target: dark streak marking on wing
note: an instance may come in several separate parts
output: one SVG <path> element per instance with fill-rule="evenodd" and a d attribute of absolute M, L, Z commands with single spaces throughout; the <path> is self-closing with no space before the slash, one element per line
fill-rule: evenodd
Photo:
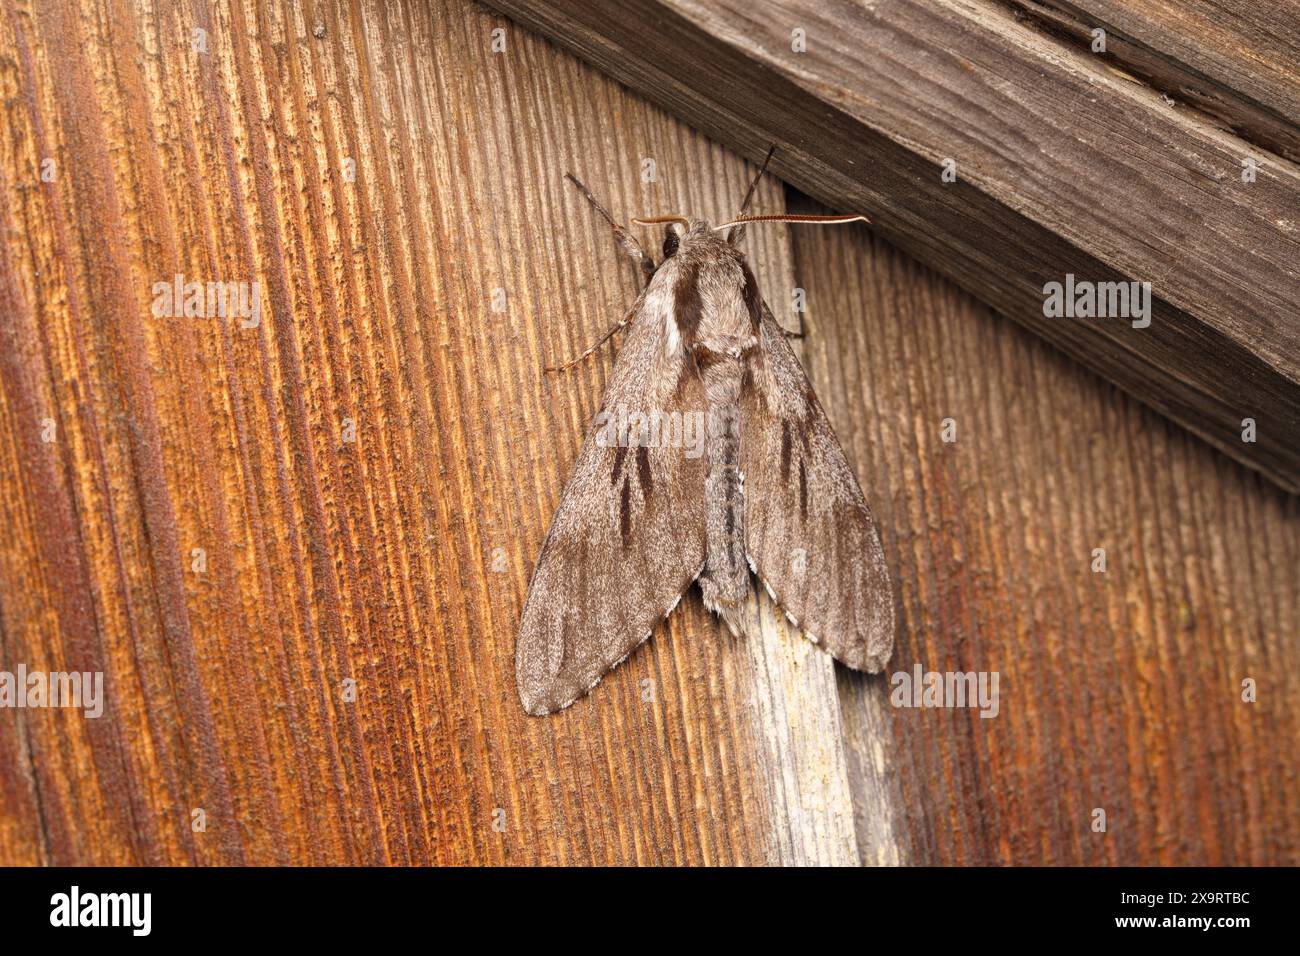
<path fill-rule="evenodd" d="M 629 489 L 627 480 L 625 479 L 622 486 L 620 504 L 620 532 L 623 545 L 627 546 L 630 541 L 631 523 Z"/>
<path fill-rule="evenodd" d="M 636 452 L 637 465 L 639 482 L 642 491 L 643 501 L 648 501 L 653 487 L 653 482 L 648 449 L 643 446 L 638 446 Z"/>

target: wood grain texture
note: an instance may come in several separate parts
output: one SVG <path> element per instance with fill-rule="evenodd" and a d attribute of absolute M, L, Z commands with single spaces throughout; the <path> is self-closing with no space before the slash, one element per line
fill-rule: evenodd
<path fill-rule="evenodd" d="M 1120 0 L 1008 0 L 1036 23 L 1091 48 L 1094 29 L 1106 30 L 1106 59 L 1182 104 L 1193 106 L 1241 138 L 1295 162 L 1300 160 L 1300 14 L 1291 0 L 1246 0 L 1226 3 L 1203 0 L 1148 0 L 1139 4 Z"/>
<path fill-rule="evenodd" d="M 497 0 L 494 5 L 561 43 L 717 139 L 755 157 L 777 142 L 776 174 L 837 209 L 871 215 L 877 233 L 1207 440 L 1292 490 L 1300 490 L 1300 334 L 1293 306 L 1300 298 L 1300 167 L 1280 156 L 1260 155 L 1254 182 L 1242 182 L 1243 159 L 1256 157 L 1260 149 L 1165 101 L 1157 90 L 1017 20 L 1016 11 L 992 0 L 889 0 L 879 3 L 717 0 Z M 1135 330 L 1123 318 L 1067 319 L 1044 317 L 1044 286 L 1069 274 L 1091 282 L 1136 281 L 1152 283 L 1151 325 Z M 1241 441 L 1245 418 L 1269 423 L 1254 442 Z M 944 160 L 956 162 L 957 182 L 941 181 Z M 802 30 L 806 49 L 793 50 L 795 30 Z"/>
<path fill-rule="evenodd" d="M 888 686 L 841 671 L 843 718 L 857 806 L 860 847 L 864 861 L 926 864 L 1271 865 L 1300 863 L 1300 721 L 1296 706 L 1300 677 L 1293 663 L 1300 635 L 1300 502 L 1228 460 L 856 226 L 794 232 L 797 279 L 808 293 L 806 364 L 876 512 L 894 577 L 902 583 L 900 640 L 890 671 L 998 671 L 1001 696 L 998 717 L 982 720 L 972 710 L 894 709 Z M 1250 677 L 1260 689 L 1257 703 L 1242 702 L 1242 681 Z M 1093 808 L 1107 811 L 1107 832 L 1091 831 Z M 1105 548 L 1106 572 L 1093 572 L 1094 548 Z M 943 420 L 953 419 L 956 442 L 942 441 Z M 803 200 L 791 206 L 800 213 L 825 211 Z"/>
<path fill-rule="evenodd" d="M 863 230 L 751 228 L 745 244 L 775 314 L 793 327 L 792 290 L 807 291 L 805 361 L 874 509 L 897 586 L 902 629 L 892 668 L 999 668 L 1001 716 L 893 709 L 887 682 L 843 673 L 761 604 L 763 641 L 732 640 L 691 593 L 666 626 L 582 701 L 551 719 L 524 718 L 515 693 L 512 651 L 530 570 L 614 356 L 609 349 L 558 379 L 541 367 L 577 353 L 617 320 L 637 289 L 634 270 L 562 176 L 576 171 L 620 218 L 652 210 L 731 214 L 753 168 L 548 44 L 461 0 L 141 5 L 0 0 L 0 665 L 104 671 L 110 701 L 97 721 L 70 710 L 0 710 L 0 863 L 253 863 L 1292 862 L 1300 855 L 1296 643 L 1300 613 L 1297 501 L 1210 450 Z M 152 315 L 153 282 L 192 279 L 261 282 L 261 322 Z M 788 198 L 768 180 L 755 208 L 775 212 Z M 1111 812 L 1107 835 L 1089 832 L 1092 806 Z M 1241 677 L 1259 681 L 1259 703 L 1240 703 Z M 1089 571 L 1093 546 L 1108 548 L 1108 572 Z M 958 443 L 939 441 L 941 418 L 956 418 Z M 194 27 L 207 31 L 207 54 L 193 51 Z"/>
<path fill-rule="evenodd" d="M 832 663 L 766 614 L 765 640 L 744 647 L 724 636 L 695 596 L 588 700 L 548 720 L 524 718 L 515 690 L 513 643 L 533 562 L 613 358 L 610 349 L 563 377 L 545 377 L 542 366 L 576 353 L 622 314 L 637 292 L 634 270 L 562 173 L 578 172 L 620 217 L 681 209 L 714 217 L 734 213 L 753 169 L 546 44 L 465 3 L 24 4 L 0 3 L 0 80 L 3 84 L 0 441 L 0 651 L 6 664 L 106 672 L 109 714 L 95 721 L 66 710 L 0 711 L 0 863 L 662 863 L 857 862 Z M 153 283 L 192 280 L 261 283 L 261 321 L 153 315 Z M 784 229 L 755 235 L 749 251 L 769 296 L 789 300 L 791 256 Z M 780 185 L 764 182 L 758 208 L 781 209 Z M 193 809 L 206 811 L 206 831 L 191 829 Z"/>

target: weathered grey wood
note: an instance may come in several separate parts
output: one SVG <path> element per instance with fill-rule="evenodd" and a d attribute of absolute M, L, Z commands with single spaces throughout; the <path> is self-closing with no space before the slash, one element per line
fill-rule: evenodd
<path fill-rule="evenodd" d="M 776 141 L 775 173 L 837 209 L 870 214 L 876 231 L 1183 425 L 1291 490 L 1300 489 L 1300 216 L 1300 171 L 1292 164 L 1168 104 L 1157 91 L 1019 21 L 1010 7 L 981 0 L 898 0 L 873 4 L 779 0 L 758 5 L 737 0 L 497 0 L 495 6 L 545 33 L 707 132 L 754 157 Z M 1133 279 L 1153 283 L 1152 325 L 1135 330 L 1123 319 L 1050 319 L 1043 317 L 1044 284 L 1069 274 L 1095 282 Z M 1258 159 L 1255 182 L 1242 182 L 1242 160 Z M 941 163 L 955 160 L 957 182 L 941 182 Z M 1256 420 L 1256 442 L 1241 440 L 1246 418 Z M 806 52 L 791 50 L 795 29 L 806 35 Z"/>
<path fill-rule="evenodd" d="M 1172 97 L 1178 103 L 1195 107 L 1248 141 L 1295 161 L 1300 159 L 1300 7 L 1291 0 L 1143 0 L 1009 0 L 1036 24 L 1091 49 L 1097 28 L 1105 31 L 1105 58 Z"/>
<path fill-rule="evenodd" d="M 766 792 L 771 811 L 766 858 L 773 864 L 804 865 L 855 865 L 861 862 L 855 828 L 855 808 L 864 802 L 852 792 L 834 660 L 795 629 L 761 589 L 756 592 L 748 612 L 759 621 L 754 635 L 741 639 L 754 676 L 745 708 L 759 734 L 753 748 L 759 765 L 746 769 Z M 897 853 L 897 843 L 892 839 L 885 841 L 885 853 Z"/>

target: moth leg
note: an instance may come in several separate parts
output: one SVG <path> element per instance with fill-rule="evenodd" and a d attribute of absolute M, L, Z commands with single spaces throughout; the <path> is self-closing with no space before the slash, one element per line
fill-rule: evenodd
<path fill-rule="evenodd" d="M 629 310 L 621 320 L 603 334 L 599 340 L 576 357 L 558 366 L 549 366 L 545 368 L 545 372 L 557 372 L 564 371 L 579 363 L 591 355 L 607 342 L 620 330 L 625 327 L 636 313 L 636 307 Z"/>
<path fill-rule="evenodd" d="M 579 190 L 611 228 L 615 239 L 626 253 L 637 263 L 647 286 L 654 273 L 655 267 L 653 260 L 645 254 L 639 242 L 622 227 L 618 224 L 584 184 L 567 171 L 564 176 Z"/>
<path fill-rule="evenodd" d="M 786 338 L 801 339 L 806 335 L 802 330 L 797 331 L 786 329 L 782 326 L 781 330 Z"/>

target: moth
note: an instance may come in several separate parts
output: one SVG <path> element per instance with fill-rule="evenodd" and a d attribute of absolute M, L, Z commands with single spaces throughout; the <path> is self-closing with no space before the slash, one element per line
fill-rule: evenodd
<path fill-rule="evenodd" d="M 720 616 L 735 637 L 744 634 L 753 572 L 794 626 L 848 667 L 878 674 L 892 653 L 895 619 L 891 585 L 877 530 L 858 482 L 786 335 L 765 303 L 739 244 L 746 224 L 759 222 L 834 223 L 866 221 L 863 216 L 745 215 L 771 154 L 770 150 L 735 219 L 718 226 L 684 214 L 632 220 L 638 226 L 664 225 L 663 257 L 657 265 L 574 176 L 566 174 L 613 230 L 615 239 L 640 267 L 645 286 L 628 313 L 595 344 L 561 369 L 583 360 L 626 326 L 626 337 L 538 558 L 524 607 L 516 652 L 517 687 L 526 713 L 539 716 L 564 708 L 583 695 L 645 640 L 696 581 L 706 608 Z"/>

